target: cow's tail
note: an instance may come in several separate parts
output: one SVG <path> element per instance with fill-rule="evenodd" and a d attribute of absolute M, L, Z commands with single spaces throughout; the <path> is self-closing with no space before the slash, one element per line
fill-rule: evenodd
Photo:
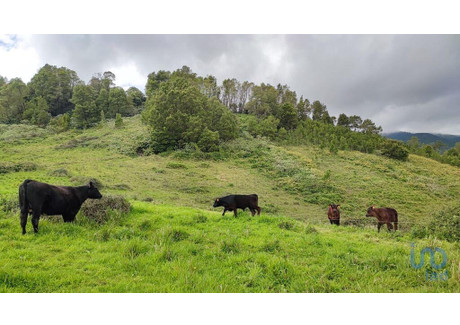
<path fill-rule="evenodd" d="M 398 214 L 396 210 L 394 210 L 395 214 L 394 229 L 395 231 L 398 230 Z"/>
<path fill-rule="evenodd" d="M 20 208 L 22 213 L 28 213 L 29 208 L 29 204 L 27 196 L 27 184 L 32 181 L 29 179 L 27 179 L 20 185 L 19 190 L 19 198 Z"/>

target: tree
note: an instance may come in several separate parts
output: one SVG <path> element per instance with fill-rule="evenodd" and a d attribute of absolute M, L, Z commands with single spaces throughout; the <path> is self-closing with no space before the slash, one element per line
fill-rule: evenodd
<path fill-rule="evenodd" d="M 329 114 L 327 114 L 327 117 L 324 116 L 327 111 L 326 105 L 323 104 L 317 100 L 313 102 L 311 106 L 312 110 L 312 119 L 315 121 L 324 121 L 325 119 L 328 120 Z"/>
<path fill-rule="evenodd" d="M 168 71 L 161 70 L 157 72 L 153 72 L 148 75 L 148 78 L 146 86 L 146 93 L 147 97 L 149 97 L 153 96 L 155 92 L 159 89 L 161 83 L 165 82 L 169 80 L 172 74 Z"/>
<path fill-rule="evenodd" d="M 432 144 L 433 149 L 438 152 L 439 152 L 443 149 L 442 148 L 446 147 L 446 144 L 439 140 L 438 140 Z"/>
<path fill-rule="evenodd" d="M 19 123 L 22 119 L 23 114 L 26 108 L 26 98 L 28 94 L 28 88 L 21 79 L 15 78 L 10 80 L 8 84 L 4 85 L 0 90 L 0 123 Z"/>
<path fill-rule="evenodd" d="M 127 116 L 131 113 L 127 97 L 125 92 L 123 88 L 119 87 L 113 87 L 115 88 L 110 88 L 108 100 L 109 104 L 107 117 L 108 116 L 112 118 L 115 117 L 117 113 L 121 114 L 123 116 Z"/>
<path fill-rule="evenodd" d="M 237 112 L 238 102 L 238 90 L 240 86 L 239 82 L 235 79 L 225 79 L 222 84 L 221 91 L 221 95 L 222 103 L 234 112 Z"/>
<path fill-rule="evenodd" d="M 210 75 L 208 75 L 208 76 L 204 78 L 200 77 L 198 78 L 199 82 L 199 86 L 201 91 L 205 96 L 209 98 L 214 97 L 219 98 L 220 94 L 220 88 L 217 84 L 217 80 L 214 76 Z"/>
<path fill-rule="evenodd" d="M 100 113 L 95 102 L 95 94 L 93 89 L 91 86 L 81 85 L 77 85 L 74 89 L 73 95 L 71 101 L 75 105 L 75 109 L 73 112 L 73 117 L 76 128 L 87 128 L 98 122 L 100 119 Z"/>
<path fill-rule="evenodd" d="M 418 137 L 414 136 L 412 136 L 410 140 L 407 141 L 407 144 L 412 151 L 416 151 L 420 147 L 420 143 Z"/>
<path fill-rule="evenodd" d="M 457 142 L 455 146 L 455 150 L 460 154 L 460 142 Z"/>
<path fill-rule="evenodd" d="M 261 118 L 250 120 L 248 128 L 249 133 L 254 136 L 258 136 L 256 135 L 267 137 L 271 139 L 275 139 L 277 134 L 279 124 L 279 120 L 272 115 L 270 115 L 266 118 Z"/>
<path fill-rule="evenodd" d="M 41 97 L 38 97 L 26 103 L 26 109 L 23 115 L 23 118 L 30 121 L 31 124 L 37 125 L 41 127 L 45 127 L 49 122 L 51 118 L 48 105 L 45 99 Z"/>
<path fill-rule="evenodd" d="M 28 86 L 30 90 L 29 98 L 31 99 L 41 97 L 45 99 L 49 107 L 52 117 L 72 110 L 74 106 L 70 100 L 72 97 L 74 87 L 82 83 L 75 71 L 62 67 L 58 68 L 52 65 L 46 64 L 32 78 Z"/>
<path fill-rule="evenodd" d="M 338 118 L 337 122 L 337 126 L 341 126 L 346 128 L 349 129 L 350 127 L 350 120 L 345 113 L 341 113 Z"/>
<path fill-rule="evenodd" d="M 0 75 L 0 91 L 1 89 L 1 88 L 7 84 L 7 78 Z"/>
<path fill-rule="evenodd" d="M 286 130 L 291 130 L 296 128 L 298 123 L 297 113 L 292 103 L 286 102 L 280 107 L 279 113 L 277 117 L 279 118 L 279 126 L 284 128 Z"/>
<path fill-rule="evenodd" d="M 299 101 L 296 106 L 298 117 L 299 120 L 303 121 L 308 119 L 311 112 L 311 108 L 310 103 L 308 99 L 303 100 L 303 96 L 302 95 Z"/>
<path fill-rule="evenodd" d="M 292 91 L 288 88 L 290 87 L 286 85 L 277 84 L 278 99 L 278 103 L 281 104 L 288 103 L 293 104 L 294 108 L 297 103 L 297 96 L 295 92 L 296 91 Z"/>
<path fill-rule="evenodd" d="M 244 81 L 240 86 L 238 90 L 238 112 L 241 113 L 247 112 L 246 109 L 246 105 L 250 97 L 252 91 L 252 87 L 255 85 L 252 82 Z"/>
<path fill-rule="evenodd" d="M 379 134 L 381 131 L 382 133 L 382 128 L 379 126 L 377 127 L 374 122 L 373 123 L 370 119 L 366 119 L 362 122 L 361 127 L 362 132 L 366 133 L 367 134 Z"/>
<path fill-rule="evenodd" d="M 360 117 L 356 115 L 353 115 L 349 117 L 350 125 L 353 130 L 356 131 L 360 129 L 363 122 L 361 118 L 362 117 Z"/>
<path fill-rule="evenodd" d="M 219 136 L 219 132 L 210 130 L 206 127 L 203 131 L 197 144 L 200 149 L 205 152 L 217 151 L 218 149 Z"/>
<path fill-rule="evenodd" d="M 249 113 L 255 115 L 259 117 L 266 117 L 271 114 L 277 116 L 279 106 L 278 101 L 278 94 L 277 89 L 270 85 L 262 83 L 260 86 L 254 86 L 252 89 L 252 93 L 250 101 L 247 103 L 246 107 Z"/>
<path fill-rule="evenodd" d="M 98 96 L 96 100 L 96 104 L 99 111 L 109 112 L 109 93 L 106 89 L 102 88 L 100 91 Z"/>
<path fill-rule="evenodd" d="M 228 110 L 214 98 L 209 98 L 201 92 L 197 79 L 192 78 L 190 74 L 185 74 L 183 71 L 179 73 L 174 73 L 168 81 L 163 82 L 146 104 L 146 108 L 143 114 L 144 121 L 151 127 L 152 148 L 154 152 L 160 152 L 173 149 L 184 148 L 186 144 L 193 143 L 198 144 L 205 129 L 218 132 L 219 137 L 216 141 L 216 146 L 220 140 L 236 137 L 236 128 L 225 129 L 225 131 L 218 130 L 226 125 L 235 126 L 237 121 L 234 116 L 228 112 Z M 206 135 L 207 141 L 211 138 L 216 139 L 216 137 Z"/>
<path fill-rule="evenodd" d="M 127 96 L 129 102 L 132 103 L 134 109 L 138 112 L 142 110 L 145 100 L 146 102 L 146 98 L 144 95 L 138 88 L 134 87 L 130 87 L 126 92 Z"/>

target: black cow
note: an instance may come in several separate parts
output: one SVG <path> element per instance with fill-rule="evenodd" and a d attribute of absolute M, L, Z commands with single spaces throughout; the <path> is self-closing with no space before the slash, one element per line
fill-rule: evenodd
<path fill-rule="evenodd" d="M 258 198 L 257 194 L 252 194 L 250 195 L 230 195 L 216 199 L 213 205 L 215 207 L 223 206 L 224 210 L 222 216 L 224 216 L 227 210 L 234 212 L 234 216 L 237 217 L 237 209 L 239 208 L 244 210 L 249 207 L 253 217 L 257 211 L 258 215 L 260 215 L 261 208 L 258 205 Z"/>
<path fill-rule="evenodd" d="M 94 199 L 98 199 L 103 198 L 101 194 L 91 181 L 88 185 L 76 187 L 66 186 L 55 186 L 27 179 L 19 187 L 19 200 L 21 212 L 20 217 L 21 221 L 22 233 L 25 234 L 28 215 L 30 212 L 32 215 L 32 222 L 35 234 L 38 232 L 39 219 L 41 214 L 54 215 L 62 215 L 65 223 L 75 221 L 75 217 L 84 201 L 89 198 Z"/>

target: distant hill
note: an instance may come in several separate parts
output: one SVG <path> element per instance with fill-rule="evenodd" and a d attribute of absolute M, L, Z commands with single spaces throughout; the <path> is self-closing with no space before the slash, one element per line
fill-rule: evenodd
<path fill-rule="evenodd" d="M 421 133 L 399 132 L 394 132 L 392 133 L 385 133 L 383 134 L 385 137 L 406 142 L 413 136 L 416 136 L 422 144 L 430 144 L 435 142 L 440 141 L 446 144 L 447 148 L 442 149 L 448 149 L 454 147 L 457 142 L 460 142 L 460 136 L 458 135 L 439 134 L 425 133 Z"/>

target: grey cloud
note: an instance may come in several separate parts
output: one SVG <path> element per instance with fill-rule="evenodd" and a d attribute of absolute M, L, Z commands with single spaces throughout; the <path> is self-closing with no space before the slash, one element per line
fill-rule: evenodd
<path fill-rule="evenodd" d="M 258 83 L 262 82 L 287 84 L 300 95 L 312 100 L 318 99 L 326 104 L 333 115 L 343 112 L 371 118 L 386 131 L 402 130 L 424 132 L 448 132 L 460 134 L 459 98 L 460 94 L 460 35 L 454 35 L 35 35 L 32 41 L 44 63 L 66 66 L 76 71 L 83 80 L 88 80 L 94 72 L 102 72 L 112 66 L 120 66 L 127 63 L 134 63 L 139 71 L 147 77 L 148 73 L 162 69 L 171 70 L 187 65 L 200 75 L 213 74 L 220 80 L 234 77 L 240 80 L 248 80 Z M 144 85 L 135 85 L 142 89 Z"/>

